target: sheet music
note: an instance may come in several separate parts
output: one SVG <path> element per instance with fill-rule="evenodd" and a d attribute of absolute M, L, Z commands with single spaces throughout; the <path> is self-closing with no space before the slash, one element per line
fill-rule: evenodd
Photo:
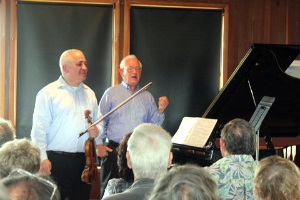
<path fill-rule="evenodd" d="M 178 130 L 173 137 L 172 140 L 173 143 L 182 144 L 190 146 L 198 147 L 203 148 L 210 136 L 217 122 L 217 119 L 198 118 L 196 117 L 184 117 L 182 121 Z"/>

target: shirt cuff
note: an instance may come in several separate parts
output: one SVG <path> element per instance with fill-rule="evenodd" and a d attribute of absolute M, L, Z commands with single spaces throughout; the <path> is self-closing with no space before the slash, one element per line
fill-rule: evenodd
<path fill-rule="evenodd" d="M 41 156 L 40 154 L 41 159 L 41 163 L 43 160 L 47 160 L 48 158 L 46 151 L 41 151 Z"/>
<path fill-rule="evenodd" d="M 100 137 L 96 138 L 95 139 L 96 145 L 102 145 L 103 143 L 103 139 Z"/>

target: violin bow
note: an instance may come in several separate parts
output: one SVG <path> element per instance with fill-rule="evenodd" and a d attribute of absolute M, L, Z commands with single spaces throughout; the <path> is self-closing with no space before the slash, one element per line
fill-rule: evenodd
<path fill-rule="evenodd" d="M 118 109 L 132 99 L 143 91 L 149 88 L 152 84 L 152 82 L 149 83 L 139 90 L 139 91 L 132 95 L 121 103 L 106 114 L 96 121 L 83 131 L 80 133 L 78 137 L 80 137 L 87 132 L 88 132 L 88 129 L 93 126 L 97 125 L 99 123 L 112 113 Z"/>

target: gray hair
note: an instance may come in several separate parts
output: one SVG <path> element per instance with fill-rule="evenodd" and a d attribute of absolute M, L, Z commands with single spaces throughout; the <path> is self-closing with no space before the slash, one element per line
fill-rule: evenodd
<path fill-rule="evenodd" d="M 195 200 L 220 200 L 218 188 L 215 182 L 212 178 L 210 174 L 204 169 L 195 165 L 186 164 L 188 165 L 173 167 L 170 171 L 163 176 L 156 180 L 153 190 L 149 196 L 149 200 L 190 200 L 188 199 Z"/>
<path fill-rule="evenodd" d="M 72 53 L 77 52 L 81 52 L 82 54 L 82 51 L 77 49 L 71 49 L 64 51 L 61 55 L 59 60 L 59 64 L 61 72 L 63 72 L 63 68 L 62 70 L 63 65 L 69 62 L 72 62 L 74 59 L 72 55 Z"/>
<path fill-rule="evenodd" d="M 4 177 L 8 176 L 12 169 L 16 168 L 20 168 L 30 172 L 32 173 L 36 173 L 39 171 L 40 167 L 40 150 L 38 146 L 37 146 L 31 141 L 28 139 L 24 138 L 22 139 L 18 139 L 5 143 L 0 149 L 0 178 L 4 178 Z"/>
<path fill-rule="evenodd" d="M 9 176 L 1 180 L 1 184 L 2 184 L 7 188 L 9 195 L 16 195 L 21 199 L 35 199 L 40 200 L 44 199 L 55 200 L 60 200 L 60 194 L 57 188 L 57 186 L 54 182 L 48 175 L 38 174 L 31 174 L 25 171 L 21 170 L 23 172 L 21 173 L 17 171 L 20 171 L 20 170 L 16 170 L 16 171 L 12 172 Z M 15 190 L 19 188 L 23 189 L 21 190 Z"/>
<path fill-rule="evenodd" d="M 295 199 L 300 199 L 300 173 L 298 168 L 292 161 L 282 158 L 278 156 L 270 156 L 260 161 L 256 169 L 254 177 L 254 193 L 257 198 L 261 200 L 267 200 L 280 199 L 284 200 Z"/>
<path fill-rule="evenodd" d="M 221 137 L 224 139 L 226 147 L 226 151 L 230 154 L 242 154 L 253 155 L 255 152 L 255 133 L 254 129 L 250 123 L 242 119 L 237 119 L 232 120 L 226 124 L 221 133 Z"/>
<path fill-rule="evenodd" d="M 145 123 L 136 127 L 133 132 L 128 142 L 128 150 L 130 157 L 130 161 L 131 161 L 135 179 L 142 178 L 152 178 L 154 179 L 161 174 L 165 173 L 167 171 L 170 152 L 172 146 L 171 137 L 169 133 L 159 126 L 152 124 Z"/>
<path fill-rule="evenodd" d="M 125 64 L 127 60 L 132 59 L 133 59 L 133 58 L 138 60 L 140 67 L 142 67 L 142 64 L 136 56 L 132 54 L 133 55 L 128 55 L 123 58 L 120 64 L 120 68 L 123 68 L 127 66 Z"/>
<path fill-rule="evenodd" d="M 11 123 L 9 123 L 11 122 L 2 118 L 0 118 L 0 147 L 5 143 L 9 141 L 11 141 L 15 139 L 15 131 Z"/>

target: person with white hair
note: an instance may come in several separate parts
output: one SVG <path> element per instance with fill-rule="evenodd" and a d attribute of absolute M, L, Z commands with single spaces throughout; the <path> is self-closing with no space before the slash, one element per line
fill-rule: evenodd
<path fill-rule="evenodd" d="M 153 96 L 150 92 L 145 90 L 127 103 L 104 119 L 104 129 L 103 134 L 101 137 L 106 140 L 104 144 L 97 147 L 99 156 L 102 157 L 100 178 L 101 182 L 101 195 L 102 197 L 108 181 L 112 178 L 118 178 L 117 157 L 116 149 L 118 146 L 122 138 L 128 133 L 132 132 L 135 127 L 143 123 L 149 123 L 161 125 L 165 119 L 164 112 L 169 103 L 168 98 L 165 96 L 160 97 L 158 101 L 158 106 L 157 106 Z M 139 82 L 141 78 L 143 68 L 141 63 L 135 55 L 129 55 L 124 57 L 120 64 L 119 72 L 123 80 L 121 84 L 108 88 L 102 97 L 99 104 L 100 112 L 104 115 L 106 114 L 135 93 L 140 90 Z"/>
<path fill-rule="evenodd" d="M 92 121 L 99 119 L 101 115 L 98 109 L 98 103 L 94 92 L 86 85 L 82 83 L 86 79 L 88 70 L 86 59 L 82 51 L 75 49 L 70 49 L 62 53 L 59 63 L 60 63 L 61 75 L 58 80 L 49 84 L 39 91 L 37 95 L 33 117 L 33 124 L 31 132 L 31 138 L 39 147 L 41 151 L 41 168 L 39 172 L 51 175 L 58 185 L 60 190 L 62 200 L 66 198 L 82 200 L 89 200 L 91 185 L 86 183 L 81 180 L 81 175 L 86 163 L 85 150 L 85 144 L 89 137 L 95 138 L 96 143 L 99 144 L 101 139 L 98 131 L 102 130 L 101 124 L 89 128 L 87 133 L 78 138 L 79 134 L 90 125 L 85 116 L 86 111 L 89 111 Z"/>
<path fill-rule="evenodd" d="M 134 176 L 134 182 L 131 187 L 123 192 L 124 193 L 114 194 L 104 198 L 103 200 L 139 200 L 143 199 L 152 188 L 154 182 L 156 178 L 166 173 L 171 164 L 173 156 L 171 150 L 172 145 L 171 138 L 170 134 L 164 130 L 164 129 L 157 125 L 145 123 L 136 127 L 133 132 L 128 142 L 127 161 L 128 167 L 132 168 Z"/>

